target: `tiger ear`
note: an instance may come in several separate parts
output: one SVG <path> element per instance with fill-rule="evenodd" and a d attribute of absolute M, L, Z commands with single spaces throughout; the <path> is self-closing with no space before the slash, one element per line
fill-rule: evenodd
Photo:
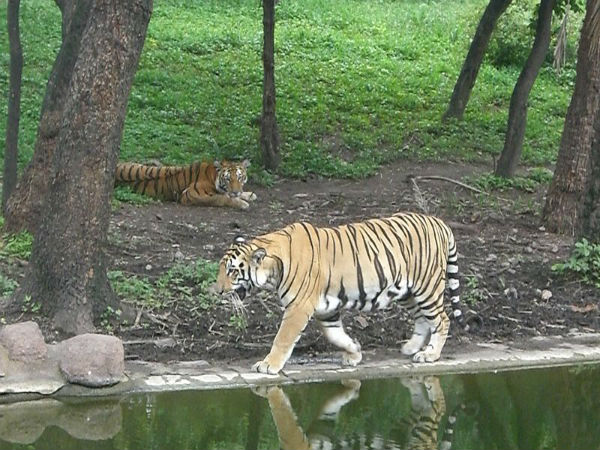
<path fill-rule="evenodd" d="M 250 165 L 250 161 L 248 159 L 244 159 L 242 162 L 242 166 L 245 168 L 248 168 Z"/>
<path fill-rule="evenodd" d="M 234 238 L 234 243 L 238 244 L 245 243 L 246 241 L 246 240 L 243 236 L 239 235 Z"/>
<path fill-rule="evenodd" d="M 266 250 L 263 248 L 258 248 L 253 252 L 251 257 L 253 262 L 256 264 L 260 264 L 264 259 L 266 255 Z"/>
<path fill-rule="evenodd" d="M 217 170 L 221 168 L 221 161 L 219 160 L 214 160 L 213 163 L 213 165 Z"/>

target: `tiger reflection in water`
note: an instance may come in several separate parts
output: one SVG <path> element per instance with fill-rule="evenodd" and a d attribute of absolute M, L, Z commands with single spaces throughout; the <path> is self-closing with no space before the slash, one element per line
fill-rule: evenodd
<path fill-rule="evenodd" d="M 404 432 L 399 434 L 404 436 L 403 442 L 388 440 L 376 434 L 369 433 L 344 437 L 334 436 L 334 426 L 341 409 L 347 404 L 358 398 L 361 384 L 359 380 L 343 380 L 341 390 L 325 400 L 320 410 L 318 418 L 309 428 L 306 434 L 299 424 L 288 397 L 279 386 L 263 386 L 253 389 L 256 394 L 267 398 L 273 419 L 278 432 L 281 448 L 287 450 L 327 449 L 342 448 L 383 449 L 414 449 L 418 450 L 431 449 L 450 450 L 454 423 L 456 419 L 453 414 L 448 416 L 446 427 L 442 440 L 438 443 L 438 430 L 440 423 L 446 412 L 445 398 L 438 377 L 429 376 L 419 379 L 401 379 L 402 384 L 409 390 L 411 401 L 411 412 L 405 417 L 399 418 L 398 425 Z"/>

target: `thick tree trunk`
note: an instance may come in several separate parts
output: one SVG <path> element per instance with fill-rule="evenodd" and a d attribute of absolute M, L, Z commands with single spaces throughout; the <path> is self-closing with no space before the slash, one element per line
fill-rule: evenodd
<path fill-rule="evenodd" d="M 531 90 L 544 60 L 550 44 L 552 15 L 555 0 L 542 0 L 539 7 L 535 39 L 530 53 L 517 81 L 511 98 L 506 136 L 504 146 L 496 170 L 496 175 L 503 177 L 513 177 L 520 159 L 527 120 L 528 98 Z"/>
<path fill-rule="evenodd" d="M 490 0 L 481 18 L 464 62 L 458 79 L 455 85 L 451 99 L 448 108 L 443 116 L 443 120 L 450 118 L 462 119 L 465 110 L 473 87 L 474 85 L 490 39 L 498 19 L 510 4 L 513 0 Z"/>
<path fill-rule="evenodd" d="M 93 329 L 93 321 L 114 298 L 106 276 L 105 248 L 110 215 L 110 201 L 128 97 L 143 44 L 152 8 L 152 0 L 135 0 L 124 2 L 117 0 L 93 0 L 89 6 L 88 20 L 81 35 L 78 55 L 72 69 L 72 77 L 64 97 L 63 112 L 55 138 L 56 142 L 51 162 L 52 176 L 48 193 L 40 215 L 41 220 L 34 238 L 29 278 L 22 284 L 19 295 L 28 294 L 42 305 L 52 317 L 55 327 L 69 333 L 80 333 Z M 77 5 L 71 31 L 75 22 L 81 5 Z"/>
<path fill-rule="evenodd" d="M 68 90 L 78 53 L 83 33 L 89 17 L 92 0 L 83 0 L 76 2 L 76 7 L 61 7 L 63 28 L 63 41 L 52 70 L 47 86 L 42 108 L 33 158 L 8 200 L 5 210 L 5 226 L 8 231 L 14 232 L 25 229 L 35 234 L 40 218 L 40 212 L 45 200 L 52 174 L 51 167 L 53 154 L 57 143 L 57 138 L 61 124 Z"/>
<path fill-rule="evenodd" d="M 595 121 L 594 139 L 592 145 L 590 163 L 590 173 L 586 185 L 586 191 L 581 218 L 577 225 L 576 233 L 579 238 L 584 237 L 593 242 L 600 243 L 600 113 L 597 113 Z"/>
<path fill-rule="evenodd" d="M 276 104 L 275 87 L 274 64 L 274 38 L 275 16 L 274 0 L 263 0 L 263 28 L 264 32 L 263 53 L 263 67 L 264 71 L 263 86 L 263 106 L 261 122 L 261 135 L 260 140 L 264 165 L 267 169 L 274 170 L 279 166 L 280 159 L 279 148 L 279 141 L 276 118 Z"/>
<path fill-rule="evenodd" d="M 17 177 L 18 137 L 19 132 L 20 110 L 21 81 L 22 77 L 23 55 L 20 41 L 19 22 L 19 18 L 20 0 L 9 0 L 7 4 L 7 24 L 10 52 L 10 68 L 9 91 L 5 146 L 3 179 L 2 198 L 2 211 L 5 211 L 8 199 L 15 188 Z"/>
<path fill-rule="evenodd" d="M 600 32 L 600 8 L 598 0 L 588 0 L 584 22 L 582 28 L 577 57 L 575 89 L 567 112 L 554 176 L 548 191 L 543 216 L 546 226 L 549 231 L 574 235 L 577 231 L 581 217 L 590 167 L 590 156 L 594 134 L 594 124 L 600 109 Z"/>

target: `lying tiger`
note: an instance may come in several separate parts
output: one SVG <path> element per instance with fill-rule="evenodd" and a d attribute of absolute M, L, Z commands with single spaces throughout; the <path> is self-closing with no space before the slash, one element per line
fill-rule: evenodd
<path fill-rule="evenodd" d="M 220 161 L 216 160 L 211 163 L 205 162 L 195 162 L 187 166 L 164 166 L 160 167 L 126 162 L 117 164 L 115 179 L 117 184 L 126 184 L 132 187 L 135 192 L 160 199 L 177 201 L 184 205 L 217 206 L 227 206 L 242 209 L 247 209 L 250 201 L 256 200 L 256 195 L 252 192 L 244 192 L 243 188 L 247 180 L 247 169 L 250 163 L 246 160 L 239 162 Z"/>
<path fill-rule="evenodd" d="M 244 297 L 253 287 L 276 291 L 285 310 L 282 322 L 269 354 L 252 368 L 258 372 L 276 374 L 282 369 L 310 318 L 314 316 L 328 340 L 343 351 L 343 364 L 356 366 L 362 359 L 361 348 L 358 342 L 349 337 L 343 328 L 340 316 L 342 308 L 366 311 L 386 308 L 392 301 L 399 300 L 412 314 L 415 323 L 413 335 L 402 347 L 402 352 L 417 362 L 432 362 L 439 359 L 448 334 L 449 322 L 443 303 L 445 284 L 448 277 L 453 315 L 464 325 L 464 320 L 459 306 L 457 252 L 454 236 L 450 228 L 437 218 L 413 213 L 400 213 L 388 218 L 377 219 L 331 228 L 318 228 L 308 223 L 296 223 L 274 232 L 260 236 L 248 242 L 241 238 L 236 238 L 221 260 L 215 289 L 217 293 Z"/>

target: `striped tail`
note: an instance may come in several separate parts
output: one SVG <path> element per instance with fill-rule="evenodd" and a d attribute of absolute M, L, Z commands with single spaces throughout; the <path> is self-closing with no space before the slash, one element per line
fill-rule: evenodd
<path fill-rule="evenodd" d="M 461 327 L 468 332 L 469 326 L 466 322 L 460 307 L 460 297 L 459 292 L 460 286 L 457 260 L 458 260 L 456 243 L 452 234 L 451 233 L 449 243 L 449 250 L 447 268 L 447 274 L 451 305 L 453 312 L 453 316 L 458 322 Z"/>

